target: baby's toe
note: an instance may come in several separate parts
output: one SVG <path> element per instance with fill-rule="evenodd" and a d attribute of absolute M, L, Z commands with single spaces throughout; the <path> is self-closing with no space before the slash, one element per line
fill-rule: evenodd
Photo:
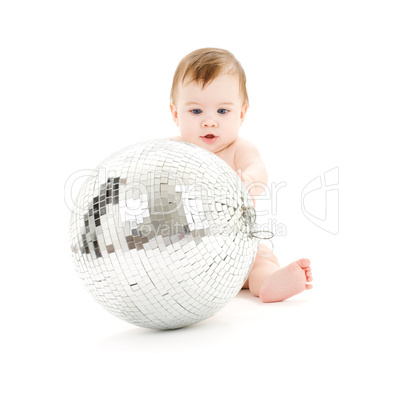
<path fill-rule="evenodd" d="M 302 258 L 297 261 L 302 268 L 305 269 L 309 267 L 310 265 L 310 260 L 306 258 Z"/>

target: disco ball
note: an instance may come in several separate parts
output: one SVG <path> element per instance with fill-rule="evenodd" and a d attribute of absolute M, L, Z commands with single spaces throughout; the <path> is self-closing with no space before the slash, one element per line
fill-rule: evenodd
<path fill-rule="evenodd" d="M 114 315 L 138 326 L 157 329 L 172 329 L 194 324 L 211 316 L 224 307 L 241 289 L 249 274 L 255 258 L 258 241 L 252 234 L 255 217 L 255 210 L 251 198 L 240 179 L 227 163 L 209 151 L 190 143 L 165 139 L 138 143 L 112 155 L 101 164 L 81 188 L 72 212 L 70 229 L 71 249 L 77 272 L 96 301 Z"/>

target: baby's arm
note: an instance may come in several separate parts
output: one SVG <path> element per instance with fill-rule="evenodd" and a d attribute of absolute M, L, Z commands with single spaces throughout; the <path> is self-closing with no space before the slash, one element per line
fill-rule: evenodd
<path fill-rule="evenodd" d="M 235 152 L 235 165 L 241 171 L 237 173 L 243 181 L 251 196 L 258 196 L 264 192 L 268 182 L 268 175 L 265 166 L 257 149 L 253 144 L 239 137 L 237 141 Z"/>

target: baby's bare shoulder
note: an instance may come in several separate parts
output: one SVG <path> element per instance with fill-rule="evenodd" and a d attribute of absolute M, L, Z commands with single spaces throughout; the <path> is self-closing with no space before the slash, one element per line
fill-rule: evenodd
<path fill-rule="evenodd" d="M 256 146 L 252 143 L 244 138 L 238 137 L 235 142 L 235 158 L 241 158 L 245 156 L 249 158 L 249 157 L 253 157 L 258 156 L 260 155 L 258 150 Z"/>

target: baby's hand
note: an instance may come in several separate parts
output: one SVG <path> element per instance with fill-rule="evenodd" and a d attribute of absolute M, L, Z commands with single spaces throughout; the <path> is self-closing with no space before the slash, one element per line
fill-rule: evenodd
<path fill-rule="evenodd" d="M 250 186 L 253 182 L 251 177 L 243 172 L 241 169 L 238 169 L 237 173 L 239 177 L 240 177 L 248 191 L 252 199 L 255 208 L 256 204 L 255 200 L 253 197 L 250 192 L 250 189 L 249 184 Z"/>

